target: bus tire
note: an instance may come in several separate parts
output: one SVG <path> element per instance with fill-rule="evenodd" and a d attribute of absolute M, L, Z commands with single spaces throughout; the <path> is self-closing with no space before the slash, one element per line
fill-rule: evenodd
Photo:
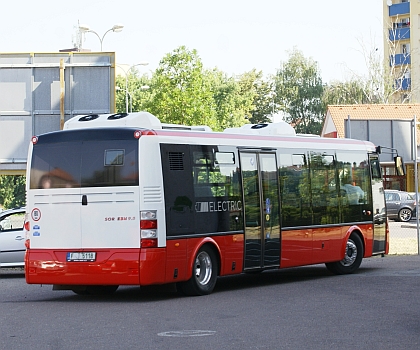
<path fill-rule="evenodd" d="M 218 269 L 218 261 L 213 249 L 209 246 L 204 245 L 198 252 L 194 260 L 191 278 L 185 282 L 178 283 L 178 287 L 183 294 L 193 296 L 210 294 L 213 290 L 216 284 Z"/>
<path fill-rule="evenodd" d="M 347 241 L 346 246 L 345 256 L 343 260 L 337 262 L 327 263 L 326 264 L 327 269 L 335 274 L 341 275 L 344 274 L 349 274 L 355 272 L 360 266 L 364 253 L 363 244 L 361 239 L 359 235 L 355 233 L 352 233 Z"/>
<path fill-rule="evenodd" d="M 112 294 L 117 290 L 119 286 L 117 285 L 102 285 L 98 286 L 87 286 L 84 288 L 78 288 L 72 289 L 73 292 L 79 295 L 108 295 Z"/>

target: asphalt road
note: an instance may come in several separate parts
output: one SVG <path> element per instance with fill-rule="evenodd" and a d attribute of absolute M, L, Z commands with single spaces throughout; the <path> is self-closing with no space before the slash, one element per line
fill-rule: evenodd
<path fill-rule="evenodd" d="M 26 285 L 22 270 L 5 269 L 0 272 L 0 349 L 221 349 L 420 349 L 420 257 L 415 255 L 379 257 L 364 260 L 357 274 L 342 276 L 331 275 L 323 265 L 267 272 L 257 275 L 244 275 L 220 278 L 213 294 L 202 297 L 181 297 L 169 287 L 148 288 L 122 287 L 112 296 L 102 297 L 88 297 L 78 296 L 69 291 L 52 291 L 52 286 Z"/>

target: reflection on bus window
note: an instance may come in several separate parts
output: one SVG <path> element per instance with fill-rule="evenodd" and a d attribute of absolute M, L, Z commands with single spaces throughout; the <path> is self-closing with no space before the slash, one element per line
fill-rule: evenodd
<path fill-rule="evenodd" d="M 310 225 L 312 221 L 310 203 L 308 168 L 305 155 L 303 154 L 280 154 L 280 176 L 281 196 L 282 216 L 283 226 L 293 226 Z"/>
<path fill-rule="evenodd" d="M 361 153 L 354 152 L 350 153 L 344 152 L 339 152 L 337 155 L 337 166 L 340 190 L 342 214 L 342 221 L 345 222 L 359 221 L 364 219 L 363 210 L 369 210 L 371 203 L 370 185 L 371 186 L 369 165 L 366 152 L 359 152 Z"/>

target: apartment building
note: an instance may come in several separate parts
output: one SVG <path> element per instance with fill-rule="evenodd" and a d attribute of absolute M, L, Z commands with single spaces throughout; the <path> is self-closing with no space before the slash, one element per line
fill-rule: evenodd
<path fill-rule="evenodd" d="M 385 60 L 389 62 L 389 74 L 385 75 L 390 78 L 388 84 L 393 88 L 393 94 L 390 103 L 420 103 L 420 0 L 383 0 L 383 7 L 384 43 L 384 54 Z"/>

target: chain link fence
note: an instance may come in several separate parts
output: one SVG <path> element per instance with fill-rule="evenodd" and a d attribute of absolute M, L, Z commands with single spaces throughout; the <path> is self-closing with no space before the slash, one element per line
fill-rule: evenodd
<path fill-rule="evenodd" d="M 418 254 L 418 237 L 417 222 L 415 217 L 414 219 L 406 223 L 389 220 L 389 229 L 390 233 L 389 238 L 389 254 L 394 255 L 406 255 L 410 254 L 413 255 Z"/>

